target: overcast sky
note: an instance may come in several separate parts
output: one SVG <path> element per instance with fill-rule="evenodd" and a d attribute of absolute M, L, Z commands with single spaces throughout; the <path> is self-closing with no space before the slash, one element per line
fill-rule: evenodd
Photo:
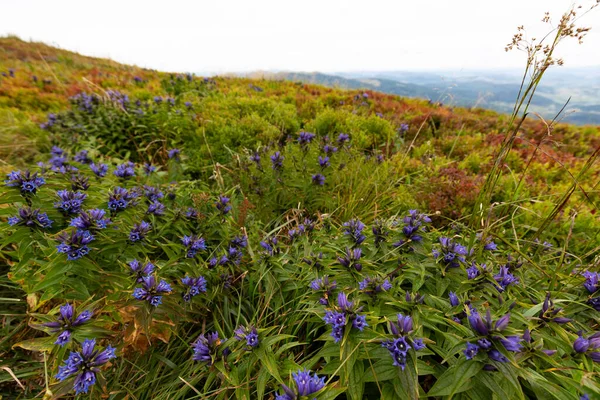
<path fill-rule="evenodd" d="M 520 52 L 506 53 L 504 49 L 519 25 L 525 25 L 531 36 L 541 36 L 548 31 L 548 26 L 540 23 L 545 11 L 550 11 L 556 21 L 573 3 L 566 0 L 397 0 L 306 0 L 293 2 L 288 0 L 142 1 L 124 0 L 82 1 L 15 0 L 0 2 L 0 34 L 15 34 L 26 40 L 37 40 L 87 55 L 111 58 L 117 61 L 165 71 L 217 73 L 259 70 L 334 71 L 386 70 L 523 68 L 525 56 Z M 582 24 L 593 28 L 583 44 L 565 43 L 560 54 L 569 66 L 600 66 L 600 7 L 581 19 Z M 596 0 L 583 0 L 580 4 L 590 5 Z"/>

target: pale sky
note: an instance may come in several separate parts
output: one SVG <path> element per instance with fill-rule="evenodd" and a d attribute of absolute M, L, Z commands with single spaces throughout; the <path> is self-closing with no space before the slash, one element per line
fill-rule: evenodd
<path fill-rule="evenodd" d="M 105 57 L 121 62 L 164 71 L 209 73 L 240 72 L 259 70 L 320 71 L 382 71 L 386 70 L 523 68 L 525 57 L 521 52 L 506 53 L 504 49 L 519 25 L 525 25 L 530 35 L 540 37 L 548 31 L 548 26 L 540 22 L 544 12 L 549 10 L 555 21 L 574 3 L 568 0 L 330 0 L 239 0 L 191 1 L 176 0 L 160 1 L 107 0 L 99 1 L 69 0 L 1 0 L 0 5 L 0 35 L 15 34 L 23 39 L 40 41 L 87 55 Z M 583 44 L 565 43 L 558 55 L 565 57 L 567 66 L 583 66 L 600 65 L 600 6 L 581 19 L 581 25 L 593 27 Z M 596 0 L 582 0 L 579 4 L 590 5 Z"/>

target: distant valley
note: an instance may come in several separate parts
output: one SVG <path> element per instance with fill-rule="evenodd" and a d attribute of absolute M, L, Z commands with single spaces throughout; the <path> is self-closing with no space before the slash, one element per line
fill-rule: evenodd
<path fill-rule="evenodd" d="M 394 71 L 384 72 L 341 72 L 332 74 L 295 72 L 272 72 L 258 71 L 245 75 L 249 77 L 282 80 L 297 81 L 324 85 L 331 87 L 353 89 L 368 89 L 401 96 L 422 98 L 452 106 L 475 107 L 487 108 L 504 113 L 511 113 L 520 85 L 522 72 L 507 70 L 505 71 L 447 71 L 425 72 Z M 530 111 L 537 113 L 547 119 L 553 119 L 568 101 L 567 105 L 559 118 L 563 121 L 583 125 L 587 124 L 600 125 L 600 67 L 576 68 L 558 67 L 547 72 L 538 88 Z"/>

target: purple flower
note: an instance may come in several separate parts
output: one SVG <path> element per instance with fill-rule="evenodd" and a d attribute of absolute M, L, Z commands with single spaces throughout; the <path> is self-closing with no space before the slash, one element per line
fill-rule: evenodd
<path fill-rule="evenodd" d="M 82 211 L 77 217 L 73 218 L 70 222 L 70 226 L 77 228 L 81 230 L 93 231 L 101 229 L 105 229 L 111 222 L 110 218 L 105 218 L 106 213 L 105 210 L 99 209 L 92 209 L 87 211 Z"/>
<path fill-rule="evenodd" d="M 298 143 L 304 148 L 306 148 L 311 142 L 315 137 L 315 134 L 307 132 L 300 132 L 299 135 L 298 139 Z"/>
<path fill-rule="evenodd" d="M 144 266 L 136 259 L 135 259 L 128 263 L 128 264 L 132 273 L 134 274 L 137 283 L 143 283 L 143 278 L 153 273 L 155 269 L 155 265 L 149 262 Z"/>
<path fill-rule="evenodd" d="M 272 165 L 272 169 L 275 171 L 281 171 L 283 167 L 283 162 L 284 158 L 279 151 L 277 151 L 270 157 Z"/>
<path fill-rule="evenodd" d="M 165 209 L 165 205 L 157 201 L 154 201 L 148 205 L 147 213 L 150 214 L 157 215 L 155 216 L 160 216 L 164 215 Z"/>
<path fill-rule="evenodd" d="M 105 164 L 99 164 L 91 163 L 89 166 L 93 173 L 99 177 L 103 177 L 107 175 L 108 170 L 108 166 Z"/>
<path fill-rule="evenodd" d="M 475 262 L 474 261 L 470 267 L 466 269 L 468 279 L 470 280 L 475 278 L 480 275 L 480 270 L 477 266 Z M 485 266 L 485 263 L 484 265 L 481 266 Z"/>
<path fill-rule="evenodd" d="M 94 240 L 94 236 L 88 231 L 77 230 L 70 233 L 64 232 L 59 235 L 60 244 L 56 246 L 59 253 L 67 254 L 67 260 L 76 260 L 89 253 L 89 248 L 87 245 Z"/>
<path fill-rule="evenodd" d="M 222 215 L 225 215 L 229 213 L 229 212 L 232 208 L 230 204 L 230 198 L 229 198 L 225 196 L 221 195 L 216 203 L 216 208 L 220 211 Z"/>
<path fill-rule="evenodd" d="M 82 164 L 89 164 L 93 161 L 88 157 L 88 151 L 86 150 L 81 150 L 81 151 L 77 153 L 74 157 L 74 161 L 78 162 Z"/>
<path fill-rule="evenodd" d="M 337 142 L 341 145 L 342 145 L 350 140 L 350 139 L 349 135 L 344 133 L 340 133 L 338 137 L 337 138 Z"/>
<path fill-rule="evenodd" d="M 266 254 L 267 255 L 272 256 L 279 253 L 279 250 L 277 246 L 278 242 L 278 241 L 277 237 L 269 237 L 259 243 L 261 247 L 265 250 Z"/>
<path fill-rule="evenodd" d="M 450 291 L 449 293 L 450 305 L 453 307 L 459 306 L 460 302 L 457 295 L 454 292 Z"/>
<path fill-rule="evenodd" d="M 89 389 L 96 381 L 96 375 L 99 371 L 99 367 L 105 364 L 111 359 L 116 357 L 114 348 L 108 345 L 104 351 L 97 350 L 93 351 L 96 343 L 95 339 L 86 339 L 83 344 L 81 352 L 71 352 L 64 364 L 60 366 L 58 374 L 55 376 L 57 380 L 63 381 L 71 376 L 78 374 L 74 381 L 74 389 L 76 394 L 88 393 Z"/>
<path fill-rule="evenodd" d="M 144 163 L 143 167 L 144 173 L 148 176 L 155 172 L 157 168 L 149 163 Z"/>
<path fill-rule="evenodd" d="M 292 374 L 292 376 L 296 384 L 297 391 L 299 396 L 308 396 L 321 390 L 325 385 L 325 377 L 319 378 L 317 374 L 312 375 L 312 372 L 305 369 Z"/>
<path fill-rule="evenodd" d="M 51 332 L 56 333 L 60 332 L 55 343 L 61 346 L 63 346 L 70 341 L 73 328 L 82 325 L 90 320 L 92 316 L 92 312 L 88 310 L 82 312 L 75 318 L 74 307 L 70 304 L 67 303 L 60 307 L 59 316 L 55 322 L 44 323 L 43 325 L 50 328 Z"/>
<path fill-rule="evenodd" d="M 194 354 L 192 358 L 194 361 L 198 361 L 206 363 L 212 365 L 213 361 L 213 357 L 216 357 L 218 348 L 222 341 L 219 338 L 218 332 L 211 333 L 201 334 L 194 343 L 192 343 Z M 224 342 L 227 339 L 223 339 Z"/>
<path fill-rule="evenodd" d="M 462 351 L 465 355 L 467 360 L 471 360 L 472 359 L 476 356 L 479 350 L 479 346 L 478 345 L 467 342 L 466 349 Z"/>
<path fill-rule="evenodd" d="M 352 322 L 352 327 L 358 329 L 359 331 L 363 331 L 364 328 L 368 325 L 366 321 L 366 316 L 364 315 L 356 315 L 355 319 Z"/>
<path fill-rule="evenodd" d="M 261 169 L 261 158 L 259 153 L 258 152 L 254 152 L 250 157 L 250 160 L 256 164 L 257 168 Z"/>
<path fill-rule="evenodd" d="M 487 336 L 491 329 L 491 316 L 487 318 L 485 323 L 481 316 L 477 311 L 477 310 L 473 308 L 470 315 L 468 316 L 468 320 L 473 330 L 478 334 L 482 336 Z M 488 314 L 489 316 L 489 309 Z"/>
<path fill-rule="evenodd" d="M 65 190 L 58 190 L 57 194 L 61 201 L 55 203 L 53 207 L 60 209 L 61 212 L 66 215 L 79 214 L 84 201 L 87 197 L 87 194 L 80 192 L 76 192 Z"/>
<path fill-rule="evenodd" d="M 378 277 L 367 277 L 359 283 L 359 289 L 365 293 L 373 296 L 383 291 L 387 291 L 392 288 L 392 285 L 388 279 L 382 279 Z"/>
<path fill-rule="evenodd" d="M 125 163 L 117 166 L 116 170 L 112 173 L 116 176 L 123 179 L 127 179 L 131 177 L 135 176 L 135 168 L 134 170 L 135 165 L 131 162 L 127 162 Z"/>
<path fill-rule="evenodd" d="M 503 292 L 510 285 L 518 283 L 518 279 L 511 273 L 509 271 L 508 266 L 500 266 L 500 272 L 494 276 L 494 280 L 495 279 L 499 286 L 497 286 L 498 291 Z"/>
<path fill-rule="evenodd" d="M 313 175 L 312 176 L 312 183 L 319 186 L 323 186 L 325 182 L 325 176 L 324 176 L 321 174 L 315 174 Z"/>
<path fill-rule="evenodd" d="M 582 275 L 586 279 L 583 285 L 589 293 L 593 293 L 599 290 L 600 288 L 600 273 L 598 272 L 592 272 L 586 271 L 582 273 Z"/>
<path fill-rule="evenodd" d="M 109 196 L 108 207 L 112 212 L 118 212 L 126 209 L 130 205 L 134 205 L 137 203 L 134 201 L 139 195 L 138 193 L 132 190 L 127 190 L 120 187 L 116 187 L 109 192 Z"/>
<path fill-rule="evenodd" d="M 168 158 L 170 159 L 174 159 L 177 161 L 179 161 L 180 157 L 180 149 L 175 148 L 168 151 Z"/>
<path fill-rule="evenodd" d="M 198 251 L 206 250 L 206 246 L 205 241 L 203 238 L 196 235 L 192 235 L 188 236 L 185 236 L 181 239 L 182 243 L 186 248 L 186 258 L 194 258 Z"/>
<path fill-rule="evenodd" d="M 246 327 L 240 326 L 234 331 L 235 339 L 241 341 L 246 340 L 247 350 L 251 350 L 259 345 L 259 340 L 258 333 L 256 327 L 252 326 Z"/>
<path fill-rule="evenodd" d="M 338 151 L 338 148 L 330 145 L 328 144 L 327 144 L 323 146 L 323 152 L 327 155 L 325 156 L 330 156 L 334 153 Z"/>
<path fill-rule="evenodd" d="M 9 187 L 18 187 L 22 194 L 35 194 L 40 187 L 45 184 L 45 179 L 35 173 L 31 174 L 30 171 L 23 172 L 19 171 L 13 171 L 7 175 L 7 179 L 5 181 L 5 185 Z"/>
<path fill-rule="evenodd" d="M 356 219 L 351 219 L 343 224 L 343 234 L 350 236 L 353 241 L 354 241 L 355 245 L 360 245 L 367 237 L 361 232 L 364 230 L 365 226 L 360 220 Z"/>
<path fill-rule="evenodd" d="M 488 354 L 489 358 L 495 361 L 504 363 L 509 361 L 502 353 L 495 349 L 493 349 L 488 352 Z"/>
<path fill-rule="evenodd" d="M 319 156 L 318 159 L 318 163 L 321 168 L 321 169 L 325 169 L 326 167 L 330 166 L 330 160 L 328 156 L 322 157 L 323 156 Z"/>
<path fill-rule="evenodd" d="M 195 278 L 189 277 L 187 276 L 181 279 L 182 284 L 188 287 L 186 292 L 182 295 L 185 301 L 191 301 L 191 298 L 201 293 L 205 293 L 207 290 L 207 283 L 206 279 L 202 276 Z"/>
<path fill-rule="evenodd" d="M 162 303 L 162 295 L 172 291 L 171 287 L 166 281 L 162 280 L 157 284 L 156 278 L 152 275 L 142 277 L 142 287 L 136 287 L 133 293 L 133 297 L 139 300 L 143 300 L 148 302 L 152 306 L 156 307 Z"/>
<path fill-rule="evenodd" d="M 19 209 L 17 216 L 9 217 L 8 220 L 8 224 L 11 226 L 26 226 L 30 228 L 51 228 L 53 221 L 49 219 L 48 215 L 45 213 L 41 213 L 39 209 L 34 209 L 30 207 L 24 207 Z"/>
<path fill-rule="evenodd" d="M 435 258 L 440 260 L 448 268 L 454 268 L 460 266 L 461 262 L 465 263 L 465 255 L 467 255 L 467 251 L 466 247 L 455 242 L 451 239 L 446 237 L 440 237 L 439 241 L 441 245 L 441 250 L 434 250 L 433 254 Z"/>
<path fill-rule="evenodd" d="M 519 352 L 522 350 L 522 346 L 519 342 L 523 339 L 522 338 L 518 336 L 508 336 L 504 339 L 500 339 L 501 344 L 502 344 L 507 351 L 515 352 Z"/>
<path fill-rule="evenodd" d="M 145 221 L 141 221 L 143 222 L 136 224 L 135 223 L 129 234 L 129 240 L 132 242 L 137 242 L 145 239 L 147 234 L 150 232 L 151 228 L 151 224 Z"/>
<path fill-rule="evenodd" d="M 573 349 L 578 353 L 583 353 L 587 352 L 590 346 L 590 341 L 582 336 L 580 331 L 578 338 L 574 341 L 573 345 Z"/>

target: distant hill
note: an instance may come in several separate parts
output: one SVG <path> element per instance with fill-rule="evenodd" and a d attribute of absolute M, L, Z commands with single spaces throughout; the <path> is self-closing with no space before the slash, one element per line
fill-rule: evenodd
<path fill-rule="evenodd" d="M 375 90 L 405 97 L 422 98 L 452 106 L 475 107 L 487 108 L 504 113 L 511 113 L 519 88 L 521 78 L 518 71 L 489 72 L 483 71 L 457 72 L 450 71 L 430 72 L 405 72 L 401 71 L 352 73 L 344 72 L 333 75 L 320 73 L 278 72 L 260 72 L 249 73 L 250 77 L 304 82 L 339 88 Z M 562 117 L 563 121 L 582 125 L 587 124 L 600 125 L 600 68 L 557 69 L 548 72 L 538 89 L 531 110 L 548 119 L 554 118 L 571 97 Z"/>

